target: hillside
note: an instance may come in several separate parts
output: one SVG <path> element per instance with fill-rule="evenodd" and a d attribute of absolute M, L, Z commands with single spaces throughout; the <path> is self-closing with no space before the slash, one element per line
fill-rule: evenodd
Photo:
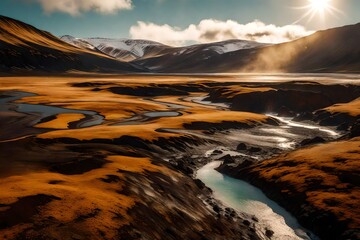
<path fill-rule="evenodd" d="M 76 38 L 72 36 L 66 35 L 59 38 L 70 44 L 78 47 L 83 49 L 87 49 L 96 50 L 119 60 L 128 62 L 142 58 L 154 57 L 174 48 L 157 42 L 147 40 L 127 39 L 98 38 Z"/>
<path fill-rule="evenodd" d="M 82 39 L 66 35 L 60 39 L 47 32 L 35 28 L 27 24 L 4 16 L 0 16 L 0 71 L 5 73 L 34 72 L 92 72 L 113 73 L 136 72 L 169 73 L 215 73 L 238 72 L 341 72 L 352 73 L 359 72 L 360 66 L 360 24 L 346 26 L 317 32 L 312 35 L 290 42 L 274 45 L 236 39 L 219 42 L 179 47 L 172 47 L 155 42 L 146 40 L 91 38 Z"/>
<path fill-rule="evenodd" d="M 4 16 L 0 16 L 0 71 L 5 72 L 27 72 L 33 70 L 47 72 L 65 72 L 74 71 L 97 72 L 135 72 L 144 71 L 131 64 L 121 62 L 106 55 L 98 51 L 77 48 L 64 42 L 47 32 L 38 29 L 27 24 Z"/>
<path fill-rule="evenodd" d="M 229 52 L 222 54 L 209 54 L 205 56 L 204 51 L 196 51 L 191 54 L 176 56 L 164 56 L 137 61 L 136 63 L 159 72 L 174 73 L 205 73 L 228 72 L 359 72 L 360 66 L 360 28 L 360 24 L 341 27 L 317 32 L 312 35 L 291 42 L 269 46 L 244 49 Z"/>

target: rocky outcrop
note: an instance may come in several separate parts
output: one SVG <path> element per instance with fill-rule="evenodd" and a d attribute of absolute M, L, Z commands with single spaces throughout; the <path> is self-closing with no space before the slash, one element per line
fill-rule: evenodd
<path fill-rule="evenodd" d="M 321 137 L 313 137 L 315 138 L 306 139 L 300 142 L 300 146 L 303 146 L 315 144 L 322 143 L 326 142 L 326 140 Z"/>

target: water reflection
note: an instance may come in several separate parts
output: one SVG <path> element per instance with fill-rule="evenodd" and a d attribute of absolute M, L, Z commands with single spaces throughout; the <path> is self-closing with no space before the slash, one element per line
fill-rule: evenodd
<path fill-rule="evenodd" d="M 293 240 L 300 239 L 318 239 L 303 228 L 291 214 L 281 207 L 275 202 L 266 197 L 266 195 L 260 190 L 244 181 L 232 178 L 218 172 L 213 169 L 217 167 L 222 163 L 219 161 L 214 161 L 201 168 L 197 173 L 197 178 L 203 181 L 206 185 L 212 189 L 214 193 L 214 197 L 220 200 L 227 206 L 229 206 L 239 211 L 254 215 L 260 220 L 260 226 L 263 232 L 265 228 L 270 228 L 275 232 L 272 238 L 280 240 L 285 239 Z M 307 231 L 310 234 L 306 234 Z"/>

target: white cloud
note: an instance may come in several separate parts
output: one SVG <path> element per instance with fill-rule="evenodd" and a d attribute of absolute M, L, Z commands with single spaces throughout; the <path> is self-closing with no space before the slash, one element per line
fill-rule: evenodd
<path fill-rule="evenodd" d="M 306 30 L 303 26 L 297 25 L 278 26 L 271 24 L 266 24 L 258 20 L 245 24 L 241 24 L 232 20 L 222 21 L 211 19 L 206 19 L 201 21 L 198 25 L 192 24 L 183 29 L 165 24 L 166 25 L 158 25 L 153 23 L 140 21 L 135 25 L 130 28 L 130 37 L 137 39 L 147 39 L 156 41 L 171 45 L 175 45 L 180 46 L 192 42 L 202 43 L 220 41 L 231 39 L 237 39 L 250 40 L 267 43 L 279 43 L 293 40 L 314 33 L 311 31 Z"/>
<path fill-rule="evenodd" d="M 132 0 L 31 0 L 40 3 L 46 13 L 59 12 L 63 12 L 74 16 L 83 13 L 83 12 L 94 11 L 104 14 L 109 14 L 114 13 L 120 10 L 127 9 L 132 9 Z"/>

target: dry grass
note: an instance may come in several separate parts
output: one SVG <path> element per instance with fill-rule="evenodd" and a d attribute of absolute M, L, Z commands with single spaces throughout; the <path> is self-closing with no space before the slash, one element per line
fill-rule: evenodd
<path fill-rule="evenodd" d="M 126 184 L 126 179 L 124 173 L 119 173 L 119 169 L 134 173 L 143 174 L 145 171 L 150 172 L 160 172 L 175 178 L 178 175 L 164 167 L 157 166 L 152 164 L 149 159 L 143 158 L 135 158 L 120 156 L 109 156 L 108 158 L 111 162 L 103 167 L 80 175 L 67 176 L 60 174 L 44 172 L 11 177 L 4 179 L 0 179 L 0 183 L 2 187 L 0 194 L 0 204 L 10 204 L 16 202 L 18 198 L 40 194 L 45 194 L 55 196 L 62 200 L 55 200 L 41 208 L 39 219 L 35 219 L 33 223 L 37 223 L 45 219 L 52 218 L 58 222 L 66 224 L 70 235 L 74 230 L 81 235 L 85 234 L 89 236 L 97 236 L 99 231 L 105 233 L 104 239 L 113 239 L 117 234 L 116 230 L 123 225 L 128 223 L 132 219 L 127 215 L 127 211 L 139 200 L 134 196 L 128 196 L 119 193 Z M 59 239 L 71 239 L 71 235 L 67 236 L 66 230 L 61 227 L 52 226 L 45 230 L 49 236 Z M 33 226 L 30 223 L 17 225 L 0 231 L 0 238 L 6 236 L 10 238 L 23 230 L 24 228 Z M 117 176 L 119 180 L 111 185 L 100 180 L 109 175 Z M 75 221 L 81 216 L 85 216 L 97 213 L 97 216 L 86 218 L 82 221 Z M 54 185 L 48 183 L 55 180 L 60 182 Z"/>
<path fill-rule="evenodd" d="M 115 94 L 106 90 L 96 91 L 92 91 L 93 87 L 72 87 L 72 83 L 85 82 L 100 82 L 107 83 L 106 88 L 121 84 L 121 86 L 146 86 L 149 82 L 153 80 L 160 84 L 166 80 L 161 77 L 137 77 L 125 76 L 117 79 L 107 78 L 98 79 L 78 78 L 63 78 L 59 77 L 49 78 L 42 77 L 36 78 L 31 77 L 17 78 L 10 77 L 1 79 L 2 84 L 0 90 L 14 90 L 14 85 L 19 90 L 38 94 L 38 96 L 27 97 L 17 101 L 35 104 L 41 104 L 74 109 L 95 111 L 104 116 L 107 121 L 123 121 L 131 117 L 136 113 L 139 114 L 150 111 L 164 111 L 168 109 L 165 105 L 153 102 L 137 97 L 132 96 Z M 139 137 L 146 140 L 152 140 L 162 137 L 178 136 L 177 134 L 159 133 L 155 129 L 164 128 L 183 128 L 185 124 L 190 124 L 194 122 L 216 123 L 220 123 L 225 121 L 252 124 L 260 123 L 265 121 L 269 118 L 263 115 L 250 113 L 218 110 L 190 102 L 185 102 L 177 97 L 167 96 L 156 98 L 160 101 L 166 101 L 177 104 L 184 105 L 190 108 L 181 110 L 182 116 L 170 118 L 162 118 L 139 125 L 127 126 L 113 126 L 103 125 L 82 129 L 52 131 L 38 136 L 41 138 L 58 138 L 67 137 L 88 140 L 97 138 L 110 139 L 118 138 L 126 135 Z M 69 120 L 63 116 L 53 121 L 40 126 L 45 127 L 58 128 L 62 128 L 68 124 Z M 185 82 L 178 77 L 174 77 L 169 81 L 171 85 Z M 200 80 L 196 78 L 184 78 L 190 82 Z M 244 91 L 251 91 L 247 87 Z M 194 96 L 199 96 L 199 93 L 195 93 Z"/>
<path fill-rule="evenodd" d="M 97 55 L 104 58 L 110 58 L 110 57 L 102 53 L 89 50 L 85 49 L 81 49 L 66 43 L 54 36 L 49 33 L 39 30 L 31 26 L 26 26 L 22 23 L 18 23 L 14 21 L 0 21 L 0 30 L 3 30 L 0 35 L 0 41 L 4 41 L 6 43 L 17 46 L 31 47 L 31 45 L 36 45 L 42 47 L 50 48 L 50 45 L 52 49 L 68 53 L 86 53 L 90 54 Z"/>
<path fill-rule="evenodd" d="M 349 227 L 354 228 L 358 227 L 360 223 L 360 188 L 355 183 L 356 174 L 359 175 L 360 167 L 359 157 L 360 151 L 360 138 L 355 138 L 351 140 L 318 145 L 313 147 L 298 150 L 276 158 L 259 163 L 252 171 L 256 172 L 268 182 L 271 182 L 282 187 L 285 192 L 300 193 L 306 194 L 307 201 L 313 206 L 324 211 L 329 211 L 335 215 L 339 220 L 347 220 L 350 222 Z"/>
<path fill-rule="evenodd" d="M 345 113 L 351 116 L 355 117 L 360 116 L 360 98 L 357 99 L 348 103 L 340 104 L 336 104 L 330 107 L 324 109 L 327 111 L 331 113 Z"/>
<path fill-rule="evenodd" d="M 82 174 L 74 175 L 65 175 L 51 172 L 44 170 L 0 179 L 1 190 L 0 195 L 0 204 L 11 204 L 23 197 L 44 194 L 60 198 L 40 207 L 40 211 L 33 220 L 33 223 L 23 223 L 0 231 L 0 238 L 6 236 L 11 238 L 25 229 L 52 219 L 56 222 L 63 223 L 63 227 L 52 223 L 41 228 L 50 237 L 57 239 L 71 239 L 74 231 L 89 239 L 99 235 L 99 231 L 103 234 L 102 239 L 114 239 L 119 228 L 132 221 L 127 211 L 138 202 L 142 202 L 144 196 L 140 195 L 130 196 L 122 192 L 123 188 L 142 189 L 150 196 L 157 196 L 161 193 L 151 187 L 150 180 L 146 175 L 150 172 L 160 173 L 178 183 L 180 175 L 164 167 L 153 164 L 148 158 L 142 158 L 108 155 L 108 152 L 104 152 L 109 162 L 102 167 Z M 131 96 L 115 94 L 105 89 L 118 84 L 133 86 L 147 85 L 149 81 L 165 82 L 165 78 L 159 77 L 134 77 L 128 76 L 115 79 L 101 79 L 109 84 L 100 91 L 92 91 L 94 87 L 72 87 L 72 83 L 83 82 L 98 82 L 99 79 L 67 78 L 56 77 L 52 78 L 39 77 L 9 78 L 1 78 L 0 91 L 10 91 L 14 90 L 34 93 L 38 95 L 17 100 L 22 103 L 41 104 L 74 109 L 95 111 L 104 116 L 106 121 L 103 125 L 77 129 L 67 129 L 69 123 L 85 118 L 83 114 L 59 114 L 53 120 L 39 124 L 35 127 L 50 129 L 46 133 L 38 135 L 37 138 L 61 138 L 65 137 L 83 140 L 99 139 L 114 139 L 123 136 L 134 136 L 146 140 L 152 141 L 156 139 L 182 135 L 155 131 L 160 128 L 182 128 L 187 124 L 198 122 L 220 123 L 225 121 L 255 124 L 266 121 L 268 117 L 257 114 L 216 110 L 199 104 L 184 101 L 178 97 L 170 96 L 159 97 L 155 100 L 184 105 L 189 108 L 178 109 L 183 115 L 176 117 L 156 119 L 135 125 L 112 126 L 111 123 L 124 121 L 128 118 L 141 113 L 152 111 L 164 111 L 169 109 L 166 105 Z M 128 177 L 133 174 L 142 174 L 144 178 L 141 183 L 128 182 Z M 172 208 L 164 208 L 163 203 L 156 208 L 164 215 Z M 170 82 L 174 84 L 183 83 L 182 78 L 175 77 Z M 113 176 L 117 182 L 103 182 L 109 175 Z M 204 208 L 202 212 L 189 214 L 203 217 L 206 212 Z M 3 206 L 0 211 L 8 208 Z M 54 181 L 58 184 L 48 184 Z M 188 81 L 196 81 L 195 78 Z M 81 217 L 81 221 L 76 220 Z"/>
<path fill-rule="evenodd" d="M 78 121 L 86 117 L 82 114 L 76 114 L 70 113 L 68 114 L 58 114 L 55 119 L 50 121 L 38 124 L 34 127 L 40 128 L 59 129 L 68 129 L 68 124 L 72 122 Z"/>
<path fill-rule="evenodd" d="M 252 88 L 248 87 L 244 87 L 237 85 L 232 85 L 224 88 L 225 90 L 222 95 L 224 97 L 228 98 L 232 98 L 240 94 L 243 94 L 257 92 L 265 92 L 269 91 L 274 90 L 273 88 L 263 87 L 254 87 Z"/>

